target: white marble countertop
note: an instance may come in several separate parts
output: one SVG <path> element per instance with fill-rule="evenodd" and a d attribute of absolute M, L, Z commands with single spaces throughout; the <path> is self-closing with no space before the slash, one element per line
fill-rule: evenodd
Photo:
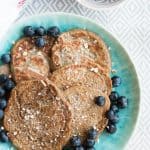
<path fill-rule="evenodd" d="M 133 62 L 135 66 L 140 80 L 141 88 L 141 107 L 139 119 L 136 129 L 129 142 L 125 150 L 150 150 L 150 98 L 149 100 L 150 94 L 150 83 L 149 79 L 150 75 L 150 0 L 127 0 L 119 6 L 112 8 L 96 11 L 88 9 L 76 2 L 76 0 L 31 0 L 27 6 L 21 13 L 19 19 L 30 15 L 48 12 L 60 11 L 73 13 L 85 16 L 91 18 L 97 22 L 113 34 L 121 43 L 125 47 Z"/>

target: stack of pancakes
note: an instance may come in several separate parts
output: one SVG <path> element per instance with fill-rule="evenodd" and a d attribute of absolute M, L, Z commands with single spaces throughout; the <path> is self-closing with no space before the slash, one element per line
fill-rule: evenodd
<path fill-rule="evenodd" d="M 15 45 L 12 50 L 11 53 L 12 58 L 11 67 L 13 77 L 17 84 L 17 85 L 13 90 L 6 109 L 5 111 L 4 124 L 5 127 L 8 132 L 8 136 L 17 148 L 23 150 L 61 150 L 71 137 L 75 135 L 80 135 L 82 140 L 84 140 L 89 129 L 96 128 L 99 134 L 103 131 L 106 126 L 108 121 L 105 116 L 106 111 L 108 111 L 110 107 L 109 95 L 112 87 L 111 80 L 109 76 L 111 69 L 111 62 L 108 50 L 102 39 L 97 35 L 88 31 L 79 29 L 75 29 L 61 34 L 56 40 L 54 38 L 45 36 L 46 44 L 43 48 L 37 48 L 34 43 L 37 37 L 28 37 L 20 39 Z M 95 102 L 95 98 L 102 95 L 105 99 L 105 103 L 104 106 L 98 106 Z"/>

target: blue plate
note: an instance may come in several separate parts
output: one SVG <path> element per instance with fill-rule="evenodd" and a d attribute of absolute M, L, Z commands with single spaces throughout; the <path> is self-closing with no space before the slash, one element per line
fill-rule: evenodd
<path fill-rule="evenodd" d="M 139 84 L 134 66 L 129 57 L 124 49 L 116 39 L 99 25 L 83 17 L 78 16 L 70 14 L 62 13 L 56 13 L 52 14 L 49 14 L 34 16 L 18 22 L 12 25 L 1 42 L 0 45 L 0 55 L 9 52 L 12 46 L 12 43 L 17 40 L 23 35 L 22 31 L 25 25 L 31 25 L 37 27 L 41 25 L 47 28 L 54 25 L 58 26 L 62 32 L 70 30 L 70 29 L 79 28 L 87 29 L 96 33 L 101 36 L 106 43 L 111 49 L 110 51 L 112 62 L 112 68 L 116 70 L 118 75 L 122 78 L 122 82 L 121 86 L 115 89 L 122 95 L 126 95 L 129 100 L 129 104 L 128 108 L 121 110 L 119 114 L 120 116 L 120 121 L 117 125 L 117 131 L 115 134 L 111 135 L 105 132 L 100 136 L 99 141 L 95 146 L 96 150 L 121 150 L 125 146 L 131 135 L 135 126 L 138 116 L 139 112 L 140 98 L 140 93 Z M 10 143 L 0 143 L 0 150 L 14 150 Z"/>

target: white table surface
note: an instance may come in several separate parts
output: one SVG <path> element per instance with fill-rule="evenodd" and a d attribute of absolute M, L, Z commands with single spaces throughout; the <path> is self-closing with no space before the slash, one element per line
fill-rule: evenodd
<path fill-rule="evenodd" d="M 127 0 L 119 6 L 103 10 L 96 11 L 88 9 L 76 2 L 76 0 L 32 0 L 27 6 L 20 14 L 19 19 L 30 15 L 48 12 L 60 11 L 73 13 L 85 16 L 91 18 L 97 22 L 113 34 L 121 43 L 125 47 L 133 62 L 135 66 L 140 80 L 141 88 L 141 107 L 139 119 L 136 129 L 125 149 L 128 150 L 150 150 L 150 91 L 150 83 L 149 79 L 150 75 L 150 20 L 150 0 Z"/>
<path fill-rule="evenodd" d="M 21 10 L 24 5 L 23 5 L 26 0 L 5 0 L 1 3 L 0 8 L 0 38 L 2 38 L 6 31 L 14 20 L 15 20 L 18 15 L 20 10 Z"/>

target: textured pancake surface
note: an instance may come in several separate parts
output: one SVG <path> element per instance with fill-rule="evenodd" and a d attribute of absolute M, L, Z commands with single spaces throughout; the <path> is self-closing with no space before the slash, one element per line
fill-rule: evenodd
<path fill-rule="evenodd" d="M 65 90 L 70 87 L 77 85 L 82 85 L 93 88 L 94 89 L 98 89 L 99 91 L 109 95 L 111 91 L 112 85 L 111 80 L 107 74 L 105 74 L 105 72 L 102 67 L 101 67 L 97 64 L 90 61 L 83 63 L 80 65 L 69 65 L 61 68 L 53 72 L 51 76 L 50 74 L 50 79 L 56 84 L 59 89 L 64 90 Z"/>
<path fill-rule="evenodd" d="M 106 73 L 109 73 L 111 69 L 111 62 L 109 53 L 107 47 L 102 39 L 97 35 L 89 31 L 80 29 L 75 29 L 67 32 L 62 33 L 57 40 L 52 49 L 52 57 L 54 68 L 55 69 L 57 69 L 63 66 L 71 64 L 79 64 L 83 57 L 89 58 L 87 59 L 90 60 L 91 60 L 97 63 L 102 67 L 103 67 Z"/>
<path fill-rule="evenodd" d="M 21 80 L 38 79 L 43 79 L 47 77 L 50 71 L 50 62 L 49 57 L 51 48 L 54 41 L 54 39 L 50 37 L 46 36 L 43 37 L 46 41 L 45 47 L 39 48 L 35 46 L 35 41 L 37 37 L 32 37 L 34 38 L 28 37 L 22 38 L 18 41 L 16 43 L 12 49 L 11 54 L 12 60 L 11 64 L 11 68 L 13 75 L 14 80 L 17 82 Z"/>
<path fill-rule="evenodd" d="M 110 101 L 107 95 L 104 94 L 99 92 L 99 90 L 97 90 L 83 86 L 73 86 L 75 87 L 68 88 L 64 93 L 64 95 L 72 107 L 73 118 L 72 121 L 72 136 L 75 135 L 80 135 L 84 140 L 87 136 L 87 131 L 93 127 L 97 129 L 100 134 L 104 129 L 106 126 L 108 121 L 105 116 L 106 111 L 108 111 L 110 106 Z M 105 98 L 105 102 L 104 106 L 98 106 L 95 102 L 95 98 L 99 96 L 103 96 Z"/>
<path fill-rule="evenodd" d="M 17 148 L 21 150 L 62 150 L 62 146 L 67 142 L 70 136 L 71 114 L 70 110 L 69 105 L 65 99 L 65 102 L 62 95 L 58 89 L 50 81 L 48 82 L 42 80 L 40 81 L 25 81 L 19 82 L 12 92 L 8 104 L 7 108 L 5 109 L 4 124 L 5 129 L 8 131 L 8 135 L 10 139 Z"/>

